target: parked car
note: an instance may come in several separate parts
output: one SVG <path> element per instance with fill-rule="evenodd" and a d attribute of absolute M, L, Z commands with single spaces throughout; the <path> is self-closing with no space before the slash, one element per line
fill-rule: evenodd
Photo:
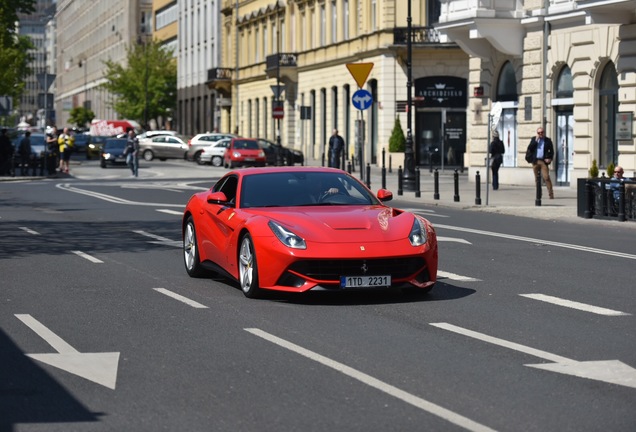
<path fill-rule="evenodd" d="M 39 133 L 32 132 L 30 136 L 31 150 L 31 155 L 29 161 L 29 166 L 26 168 L 30 168 L 32 174 L 35 175 L 38 168 L 42 168 L 42 163 L 43 163 L 46 151 L 46 134 L 37 132 Z M 24 136 L 24 132 L 20 132 L 13 136 L 12 143 L 14 147 L 13 160 L 13 172 L 17 174 L 15 170 L 21 168 L 21 160 L 19 150 L 20 142 Z"/>
<path fill-rule="evenodd" d="M 265 153 L 258 143 L 259 140 L 247 138 L 232 138 L 226 151 L 224 157 L 224 167 L 234 168 L 235 167 L 244 165 L 259 166 L 266 166 L 266 160 Z"/>
<path fill-rule="evenodd" d="M 359 180 L 343 171 L 329 168 L 285 167 L 236 169 L 226 174 L 210 189 L 194 194 L 187 203 L 182 220 L 183 254 L 186 272 L 192 277 L 204 277 L 211 274 L 222 274 L 237 284 L 247 298 L 258 297 L 268 290 L 300 293 L 315 289 L 341 292 L 349 290 L 400 289 L 425 293 L 433 288 L 437 280 L 438 250 L 435 229 L 428 220 L 417 214 L 391 208 L 385 203 L 392 199 L 392 192 L 382 188 L 375 195 Z"/>
<path fill-rule="evenodd" d="M 216 167 L 222 166 L 225 153 L 227 150 L 231 141 L 231 138 L 225 138 L 217 141 L 213 144 L 207 147 L 203 148 L 200 153 L 198 163 L 203 164 L 207 164 L 209 163 Z"/>
<path fill-rule="evenodd" d="M 278 143 L 261 138 L 258 139 L 259 144 L 264 151 L 265 152 L 268 165 L 287 165 L 289 166 L 297 164 L 304 165 L 304 156 L 302 152 L 298 150 L 288 148 L 278 144 Z M 278 153 L 280 153 L 280 162 L 278 159 Z"/>
<path fill-rule="evenodd" d="M 203 163 L 199 159 L 202 150 L 207 147 L 221 139 L 228 138 L 233 138 L 238 136 L 233 134 L 221 133 L 204 133 L 202 134 L 198 134 L 193 137 L 188 141 L 188 145 L 187 160 L 191 160 L 201 164 Z"/>
<path fill-rule="evenodd" d="M 167 130 L 149 130 L 151 131 L 146 131 L 141 134 L 137 135 L 137 138 L 140 140 L 148 138 L 155 136 L 164 135 L 170 135 L 174 136 L 179 134 L 175 131 Z"/>
<path fill-rule="evenodd" d="M 155 157 L 162 161 L 169 159 L 185 159 L 188 149 L 187 138 L 179 135 L 158 135 L 138 141 L 140 146 L 140 154 L 143 159 L 147 161 L 152 161 Z"/>
<path fill-rule="evenodd" d="M 123 138 L 109 138 L 105 140 L 102 148 L 100 164 L 101 168 L 107 168 L 107 166 L 122 165 L 126 165 L 126 156 L 123 154 L 127 144 L 127 139 Z"/>
<path fill-rule="evenodd" d="M 85 155 L 88 159 L 88 147 L 90 140 L 90 135 L 80 132 L 78 132 L 73 135 L 74 137 L 74 152 Z"/>

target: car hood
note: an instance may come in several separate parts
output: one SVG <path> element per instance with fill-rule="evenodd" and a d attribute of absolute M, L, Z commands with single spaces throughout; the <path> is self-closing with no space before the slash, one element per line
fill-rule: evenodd
<path fill-rule="evenodd" d="M 378 205 L 376 206 L 331 206 L 309 207 L 291 207 L 274 211 L 270 209 L 262 210 L 252 209 L 248 211 L 270 219 L 283 225 L 308 241 L 319 242 L 357 242 L 361 240 L 372 241 L 390 241 L 407 238 L 413 225 L 414 215 L 392 208 Z"/>

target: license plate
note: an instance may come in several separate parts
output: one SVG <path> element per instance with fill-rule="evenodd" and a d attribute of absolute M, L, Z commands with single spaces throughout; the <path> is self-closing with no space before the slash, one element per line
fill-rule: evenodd
<path fill-rule="evenodd" d="M 252 162 L 256 160 L 253 158 L 252 158 L 247 157 L 243 159 L 248 162 Z"/>
<path fill-rule="evenodd" d="M 354 288 L 377 287 L 389 287 L 391 284 L 391 275 L 383 275 L 381 276 L 341 276 L 340 280 L 340 284 L 341 288 Z"/>

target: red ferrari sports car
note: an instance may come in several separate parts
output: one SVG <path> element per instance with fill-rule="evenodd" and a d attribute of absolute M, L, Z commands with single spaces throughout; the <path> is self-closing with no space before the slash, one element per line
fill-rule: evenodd
<path fill-rule="evenodd" d="M 437 238 L 433 226 L 421 216 L 387 206 L 383 203 L 392 199 L 392 193 L 381 188 L 375 196 L 361 181 L 341 170 L 317 167 L 268 167 L 240 169 L 227 173 L 209 190 L 194 194 L 187 203 L 182 222 L 183 249 L 186 271 L 191 277 L 203 277 L 213 273 L 228 277 L 238 282 L 245 296 L 255 298 L 267 290 L 302 292 L 314 289 L 333 290 L 387 288 L 405 288 L 429 291 L 436 283 L 438 260 Z"/>

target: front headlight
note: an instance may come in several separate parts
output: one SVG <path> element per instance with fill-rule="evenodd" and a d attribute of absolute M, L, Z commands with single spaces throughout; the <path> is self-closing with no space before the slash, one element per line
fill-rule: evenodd
<path fill-rule="evenodd" d="M 412 246 L 421 246 L 427 242 L 427 235 L 426 228 L 424 222 L 417 217 L 415 217 L 414 220 L 413 225 L 409 234 L 409 240 Z"/>
<path fill-rule="evenodd" d="M 306 241 L 294 233 L 288 230 L 279 224 L 273 221 L 269 221 L 268 225 L 273 232 L 280 241 L 286 246 L 295 249 L 306 249 Z"/>

